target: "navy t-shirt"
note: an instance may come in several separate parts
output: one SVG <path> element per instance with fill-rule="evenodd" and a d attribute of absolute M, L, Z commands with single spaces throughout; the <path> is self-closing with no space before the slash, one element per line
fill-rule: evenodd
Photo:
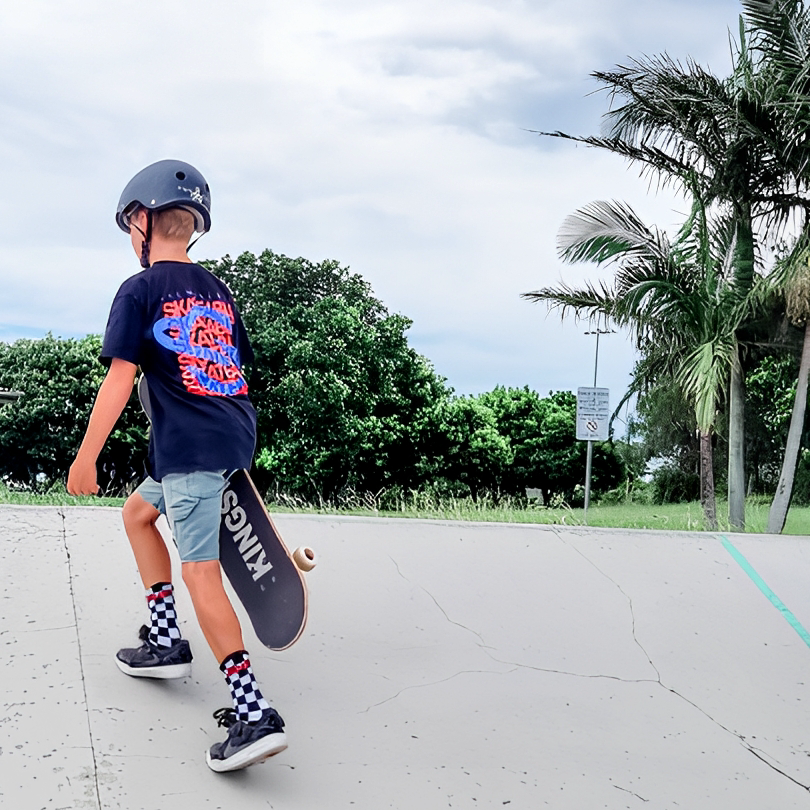
<path fill-rule="evenodd" d="M 228 287 L 199 264 L 161 261 L 123 282 L 113 301 L 102 346 L 102 360 L 108 363 L 115 357 L 140 366 L 148 382 L 152 410 L 151 475 L 157 480 L 171 473 L 249 468 L 255 447 L 256 413 L 249 399 L 242 365 L 253 361 L 253 351 Z"/>

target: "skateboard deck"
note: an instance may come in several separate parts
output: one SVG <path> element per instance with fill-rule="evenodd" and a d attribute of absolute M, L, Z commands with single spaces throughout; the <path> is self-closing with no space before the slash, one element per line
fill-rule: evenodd
<path fill-rule="evenodd" d="M 279 650 L 289 647 L 301 636 L 307 620 L 307 589 L 299 565 L 313 567 L 315 559 L 311 550 L 296 550 L 304 558 L 297 564 L 287 549 L 247 471 L 242 468 L 230 476 L 223 494 L 222 519 L 220 526 L 220 562 L 237 595 L 247 611 L 257 635 L 262 643 L 270 649 Z"/>
<path fill-rule="evenodd" d="M 307 619 L 307 590 L 302 571 L 312 570 L 316 562 L 314 552 L 307 548 L 299 548 L 291 555 L 273 522 L 247 470 L 242 469 L 230 474 L 223 493 L 220 529 L 220 563 L 233 588 L 246 610 L 259 640 L 270 649 L 281 650 L 290 646 L 302 635 Z M 138 384 L 138 396 L 148 418 L 152 412 L 146 380 L 142 375 Z"/>

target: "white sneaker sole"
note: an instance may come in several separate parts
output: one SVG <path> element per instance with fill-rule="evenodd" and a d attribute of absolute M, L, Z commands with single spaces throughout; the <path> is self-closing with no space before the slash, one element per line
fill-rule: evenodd
<path fill-rule="evenodd" d="M 164 665 L 153 667 L 131 667 L 116 657 L 115 662 L 119 669 L 124 673 L 132 677 L 137 677 L 157 679 L 177 679 L 187 677 L 191 675 L 191 663 L 187 663 L 171 665 Z"/>
<path fill-rule="evenodd" d="M 287 748 L 286 734 L 282 731 L 262 738 L 224 760 L 212 759 L 210 755 L 210 751 L 206 751 L 206 762 L 212 770 L 219 773 L 242 769 L 249 766 L 263 761 L 281 752 Z"/>

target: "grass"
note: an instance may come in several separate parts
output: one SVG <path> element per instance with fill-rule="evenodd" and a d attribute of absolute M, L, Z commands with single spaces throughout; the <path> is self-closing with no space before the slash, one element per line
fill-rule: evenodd
<path fill-rule="evenodd" d="M 114 506 L 119 507 L 123 506 L 125 499 L 121 498 L 89 496 L 69 496 L 64 486 L 58 485 L 53 487 L 47 491 L 38 493 L 26 491 L 10 490 L 0 482 L 0 504 L 35 506 Z"/>
<path fill-rule="evenodd" d="M 700 502 L 656 505 L 635 502 L 616 504 L 590 506 L 586 522 L 583 508 L 527 506 L 517 504 L 506 500 L 496 503 L 488 499 L 479 500 L 446 498 L 441 500 L 415 494 L 399 503 L 395 509 L 377 507 L 374 503 L 358 499 L 339 508 L 326 504 L 321 507 L 284 498 L 282 502 L 269 504 L 270 511 L 281 513 L 307 513 L 445 520 L 602 527 L 680 531 L 707 531 Z M 746 501 L 746 531 L 753 533 L 765 533 L 770 503 L 769 499 L 753 497 Z M 784 534 L 810 535 L 810 507 L 791 507 Z M 727 503 L 718 500 L 719 531 L 730 531 L 727 520 Z"/>
<path fill-rule="evenodd" d="M 706 527 L 699 502 L 657 505 L 641 503 L 626 503 L 590 506 L 586 524 L 584 510 L 566 507 L 548 508 L 532 505 L 527 506 L 504 499 L 498 503 L 486 498 L 478 500 L 448 498 L 440 499 L 415 493 L 397 503 L 395 508 L 382 508 L 370 497 L 354 499 L 340 506 L 325 504 L 318 506 L 287 497 L 269 505 L 270 511 L 278 513 L 336 514 L 343 515 L 465 521 L 494 522 L 662 530 L 705 531 Z M 69 496 L 62 486 L 42 493 L 12 491 L 0 484 L 0 504 L 59 506 L 123 506 L 124 498 Z M 765 533 L 770 500 L 754 496 L 746 501 L 746 531 L 750 533 Z M 784 534 L 795 535 L 810 535 L 810 507 L 791 507 Z M 730 531 L 726 520 L 727 504 L 719 500 L 717 507 L 720 523 L 719 531 Z"/>

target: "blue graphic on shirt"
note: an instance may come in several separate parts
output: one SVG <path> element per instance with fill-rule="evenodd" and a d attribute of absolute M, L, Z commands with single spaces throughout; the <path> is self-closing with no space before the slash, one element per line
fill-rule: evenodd
<path fill-rule="evenodd" d="M 223 309 L 221 302 L 216 302 L 215 306 L 200 303 L 193 299 L 186 299 L 190 307 L 185 314 L 172 314 L 157 321 L 153 327 L 153 333 L 158 343 L 177 354 L 184 385 L 189 392 L 200 395 L 231 396 L 247 393 L 247 386 L 242 374 L 238 349 L 233 344 L 233 315 Z M 181 302 L 167 302 L 163 310 L 176 312 L 184 308 Z"/>

